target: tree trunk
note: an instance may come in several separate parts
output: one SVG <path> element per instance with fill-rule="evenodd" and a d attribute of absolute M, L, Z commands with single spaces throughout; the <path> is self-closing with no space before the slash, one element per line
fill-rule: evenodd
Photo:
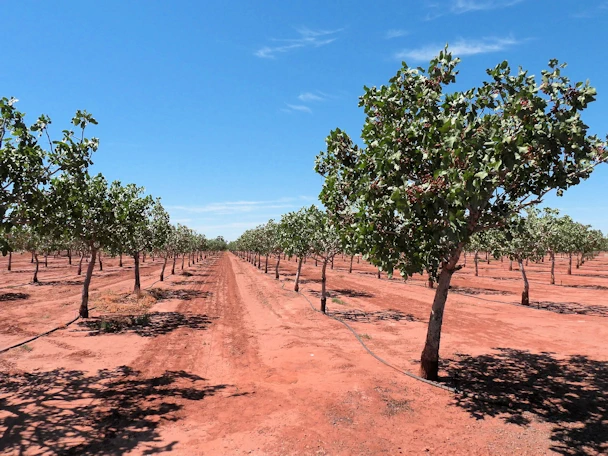
<path fill-rule="evenodd" d="M 72 261 L 71 250 L 69 249 L 67 249 L 68 263 L 70 265 L 72 265 Z"/>
<path fill-rule="evenodd" d="M 315 267 L 319 266 L 318 265 L 318 261 L 316 257 L 315 258 Z"/>
<path fill-rule="evenodd" d="M 268 255 L 266 255 L 265 260 L 265 270 L 264 272 L 265 274 L 268 273 Z"/>
<path fill-rule="evenodd" d="M 550 282 L 551 284 L 555 284 L 555 254 L 554 252 L 550 252 L 551 266 L 551 278 Z"/>
<path fill-rule="evenodd" d="M 430 289 L 434 289 L 434 281 L 432 276 L 429 276 L 428 279 L 428 288 Z"/>
<path fill-rule="evenodd" d="M 581 263 L 580 262 L 580 258 L 578 254 L 576 256 L 576 269 L 579 269 Z"/>
<path fill-rule="evenodd" d="M 569 261 L 567 274 L 570 275 L 572 274 L 572 253 L 570 253 L 569 256 Z"/>
<path fill-rule="evenodd" d="M 302 264 L 303 258 L 300 257 L 298 264 L 298 266 L 295 280 L 294 291 L 298 292 L 299 290 L 299 282 L 301 271 Z"/>
<path fill-rule="evenodd" d="M 192 266 L 191 265 L 191 256 L 189 252 L 188 257 L 188 267 Z"/>
<path fill-rule="evenodd" d="M 477 277 L 479 275 L 478 272 L 478 252 L 479 251 L 475 250 L 474 258 L 475 270 L 475 276 Z"/>
<path fill-rule="evenodd" d="M 513 269 L 513 262 L 511 259 L 509 262 L 509 271 L 512 271 Z"/>
<path fill-rule="evenodd" d="M 34 254 L 32 251 L 31 255 L 31 259 L 30 263 L 34 263 Z"/>
<path fill-rule="evenodd" d="M 429 320 L 425 345 L 421 355 L 420 376 L 426 379 L 433 380 L 438 380 L 439 356 L 440 340 L 443 316 L 448 294 L 450 282 L 460 255 L 460 248 L 452 256 L 449 262 L 443 265 L 440 274 Z"/>
<path fill-rule="evenodd" d="M 350 260 L 349 273 L 352 273 L 353 265 L 354 254 L 353 256 L 352 254 Z"/>
<path fill-rule="evenodd" d="M 167 263 L 168 258 L 167 255 L 165 255 L 163 264 L 160 275 L 160 281 L 164 281 L 164 273 Z"/>
<path fill-rule="evenodd" d="M 119 267 L 123 267 L 123 260 L 122 253 L 120 253 L 119 256 Z"/>
<path fill-rule="evenodd" d="M 32 283 L 38 283 L 38 277 L 39 265 L 39 261 L 37 253 L 34 254 L 35 264 L 35 270 Z"/>
<path fill-rule="evenodd" d="M 46 269 L 48 266 L 48 253 L 45 253 L 44 256 L 44 265 Z M 577 263 L 577 267 L 578 269 L 578 265 Z"/>
<path fill-rule="evenodd" d="M 177 256 L 178 255 L 174 254 L 173 257 L 172 269 L 171 274 L 175 274 L 175 268 Z"/>
<path fill-rule="evenodd" d="M 360 257 L 361 256 L 357 255 L 357 264 L 361 263 L 360 262 Z"/>
<path fill-rule="evenodd" d="M 182 255 L 182 259 L 181 270 L 185 269 L 184 268 L 185 258 L 185 254 Z"/>
<path fill-rule="evenodd" d="M 79 311 L 80 318 L 89 318 L 88 300 L 89 298 L 89 288 L 95 264 L 96 254 L 96 249 L 92 248 L 91 251 L 91 259 L 88 265 L 86 274 L 83 286 L 81 303 Z"/>
<path fill-rule="evenodd" d="M 82 252 L 80 258 L 78 268 L 77 275 L 79 275 L 80 276 L 82 272 L 82 264 L 84 257 L 84 252 Z"/>
<path fill-rule="evenodd" d="M 377 278 L 380 279 L 381 279 L 381 270 L 378 266 L 377 271 Z"/>
<path fill-rule="evenodd" d="M 332 257 L 331 264 L 331 268 L 333 271 L 334 267 L 334 260 Z"/>
<path fill-rule="evenodd" d="M 103 271 L 102 255 L 100 251 L 99 254 L 99 271 Z"/>
<path fill-rule="evenodd" d="M 529 306 L 529 285 L 524 266 L 523 262 L 520 258 L 518 261 L 520 270 L 521 272 L 524 283 L 524 289 L 522 293 L 522 302 L 521 300 L 522 305 Z"/>
<path fill-rule="evenodd" d="M 9 252 L 8 263 L 7 271 L 11 271 L 12 267 L 12 252 Z"/>
<path fill-rule="evenodd" d="M 142 263 L 145 263 L 146 259 L 146 252 L 142 252 Z"/>
<path fill-rule="evenodd" d="M 323 260 L 321 275 L 321 312 L 326 313 L 326 275 L 327 259 Z"/>
<path fill-rule="evenodd" d="M 279 280 L 279 266 L 281 259 L 281 254 L 278 254 L 277 258 L 277 262 L 275 268 L 275 279 Z"/>
<path fill-rule="evenodd" d="M 133 255 L 134 263 L 134 267 L 135 281 L 133 293 L 139 298 L 141 295 L 140 275 L 139 266 L 139 252 L 138 252 Z"/>

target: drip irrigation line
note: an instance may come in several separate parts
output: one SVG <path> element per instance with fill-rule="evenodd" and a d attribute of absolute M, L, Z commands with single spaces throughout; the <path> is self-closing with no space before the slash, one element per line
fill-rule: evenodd
<path fill-rule="evenodd" d="M 65 329 L 79 319 L 80 319 L 80 315 L 77 316 L 65 324 L 52 329 L 38 335 L 32 337 L 26 340 L 5 348 L 0 349 L 0 354 L 8 351 L 12 349 L 17 348 L 26 344 L 42 337 L 50 334 L 61 329 Z M 97 307 L 94 307 L 88 310 L 93 310 Z"/>
<path fill-rule="evenodd" d="M 396 371 L 409 377 L 427 384 L 434 387 L 448 391 L 455 394 L 466 395 L 466 393 L 454 387 L 450 387 L 421 377 L 408 371 L 399 368 L 388 362 L 373 352 L 365 343 L 358 334 L 348 323 L 341 319 L 332 315 L 324 313 L 314 307 L 312 303 L 305 294 L 299 291 L 297 293 L 304 297 L 309 304 L 312 310 L 316 312 L 324 315 L 344 325 L 355 337 L 361 345 L 370 355 L 383 364 Z"/>

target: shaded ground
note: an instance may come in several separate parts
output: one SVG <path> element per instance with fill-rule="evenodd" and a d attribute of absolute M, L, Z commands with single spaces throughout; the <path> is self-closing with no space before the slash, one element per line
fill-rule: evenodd
<path fill-rule="evenodd" d="M 184 328 L 198 330 L 204 330 L 212 322 L 206 315 L 188 315 L 178 312 L 154 312 L 143 315 L 134 315 L 104 316 L 86 320 L 78 323 L 77 325 L 90 331 L 89 335 L 102 335 L 105 333 L 118 333 L 131 332 L 142 337 L 154 337 L 168 333 L 180 328 Z"/>
<path fill-rule="evenodd" d="M 537 420 L 552 424 L 551 449 L 564 455 L 589 454 L 599 454 L 608 452 L 608 363 L 589 359 L 584 356 L 572 356 L 566 359 L 555 358 L 552 353 L 531 353 L 523 350 L 499 349 L 496 353 L 477 356 L 462 356 L 448 363 L 447 370 L 456 386 L 464 390 L 489 398 L 490 402 L 475 399 L 470 396 L 458 399 L 458 404 L 476 418 L 494 417 L 525 427 Z M 506 401 L 508 405 L 500 405 Z"/>
<path fill-rule="evenodd" d="M 140 373 L 126 366 L 113 369 L 102 369 L 93 375 L 77 370 L 56 369 L 46 372 L 11 374 L 0 373 L 0 398 L 2 426 L 5 430 L 1 440 L 3 452 L 11 452 L 15 454 L 43 453 L 61 454 L 122 455 L 138 446 L 148 454 L 159 453 L 172 450 L 177 442 L 164 442 L 161 446 L 148 447 L 159 440 L 158 427 L 168 421 L 175 421 L 177 412 L 184 407 L 175 400 L 199 401 L 224 389 L 228 385 L 209 385 L 205 379 L 182 371 L 176 372 L 166 371 L 160 376 L 149 378 L 141 378 Z"/>

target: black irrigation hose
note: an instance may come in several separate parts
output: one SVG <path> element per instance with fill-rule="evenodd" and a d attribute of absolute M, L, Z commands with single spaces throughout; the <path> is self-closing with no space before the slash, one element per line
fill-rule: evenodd
<path fill-rule="evenodd" d="M 0 354 L 8 351 L 12 349 L 17 348 L 35 340 L 42 337 L 61 329 L 66 329 L 70 325 L 77 321 L 81 317 L 79 315 L 67 323 L 40 334 L 32 337 L 26 340 L 5 348 L 0 349 Z M 93 310 L 96 308 L 94 307 L 88 310 Z"/>
<path fill-rule="evenodd" d="M 457 394 L 465 394 L 464 392 L 455 388 L 436 382 L 426 379 L 412 373 L 399 368 L 391 364 L 373 352 L 363 341 L 359 335 L 348 323 L 341 319 L 332 315 L 326 314 L 315 308 L 311 301 L 310 301 L 306 295 L 298 291 L 297 293 L 305 298 L 313 311 L 320 313 L 332 319 L 341 323 L 351 332 L 366 351 L 378 361 L 400 373 L 412 378 L 437 388 L 442 389 Z"/>

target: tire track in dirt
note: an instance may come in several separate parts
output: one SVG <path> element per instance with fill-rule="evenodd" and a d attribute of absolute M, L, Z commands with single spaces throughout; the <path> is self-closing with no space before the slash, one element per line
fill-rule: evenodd
<path fill-rule="evenodd" d="M 198 321 L 206 315 L 197 308 L 205 305 L 200 302 L 206 299 L 196 297 L 192 300 L 181 300 L 174 311 L 183 316 L 186 324 L 166 334 L 155 336 L 146 346 L 134 363 L 133 367 L 145 376 L 157 376 L 166 371 L 184 371 L 191 372 L 194 366 L 193 358 L 202 348 L 200 333 L 205 331 L 189 327 L 188 323 L 195 317 L 199 317 Z M 185 280 L 180 283 L 185 284 L 193 282 L 191 287 L 185 287 L 185 289 L 203 293 L 215 282 L 215 270 L 214 263 L 204 263 L 195 268 L 197 272 L 190 277 L 198 278 L 201 270 L 207 272 L 209 276 L 206 280 L 200 281 Z M 170 290 L 177 285 L 172 282 Z"/>
<path fill-rule="evenodd" d="M 199 295 L 189 300 L 183 300 L 177 305 L 176 312 L 184 316 L 185 325 L 168 333 L 153 338 L 132 366 L 147 376 L 158 375 L 167 370 L 174 371 L 181 370 L 225 383 L 234 383 L 242 370 L 256 364 L 256 354 L 249 341 L 250 335 L 243 318 L 243 305 L 238 293 L 232 268 L 225 254 L 217 258 L 211 258 L 209 262 L 197 267 L 190 278 L 183 282 L 185 289 Z M 197 324 L 188 325 L 188 321 L 206 321 L 203 329 Z"/>

